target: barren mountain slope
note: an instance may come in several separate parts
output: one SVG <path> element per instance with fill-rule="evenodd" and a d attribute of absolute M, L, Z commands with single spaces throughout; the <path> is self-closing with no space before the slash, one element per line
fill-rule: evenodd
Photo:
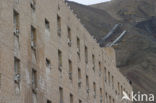
<path fill-rule="evenodd" d="M 134 21 L 138 21 L 143 20 L 148 17 L 151 16 L 152 16 L 156 15 L 156 0 L 112 0 L 112 1 L 104 3 L 103 3 L 92 5 L 90 6 L 97 8 L 104 10 L 105 10 L 110 14 L 117 19 L 122 20 L 129 21 L 127 22 Z"/>

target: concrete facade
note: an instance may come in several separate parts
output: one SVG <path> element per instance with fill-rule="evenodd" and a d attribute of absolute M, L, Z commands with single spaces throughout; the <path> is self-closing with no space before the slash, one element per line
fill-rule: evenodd
<path fill-rule="evenodd" d="M 101 48 L 96 41 L 90 35 L 80 22 L 78 18 L 74 15 L 72 11 L 64 1 L 60 0 L 38 0 L 34 1 L 28 0 L 0 0 L 0 103 L 121 103 L 122 91 L 126 92 L 130 95 L 132 88 L 128 81 L 119 71 L 116 67 L 115 54 L 113 48 Z"/>

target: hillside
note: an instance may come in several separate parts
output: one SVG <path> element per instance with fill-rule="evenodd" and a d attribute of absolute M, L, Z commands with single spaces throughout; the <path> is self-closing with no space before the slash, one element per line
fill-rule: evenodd
<path fill-rule="evenodd" d="M 151 16 L 152 16 L 156 15 L 156 7 L 155 9 L 156 1 L 154 0 L 112 0 L 112 1 L 104 3 L 103 3 L 92 5 L 91 6 L 99 9 L 106 10 L 111 16 L 117 18 L 115 19 L 123 20 L 129 22 L 140 21 L 145 19 Z"/>
<path fill-rule="evenodd" d="M 135 91 L 139 91 L 143 92 L 154 93 L 156 94 L 156 59 L 156 28 L 155 30 L 156 24 L 156 18 L 154 14 L 156 9 L 156 1 L 154 0 L 113 0 L 110 2 L 103 3 L 95 5 L 87 6 L 86 6 L 71 2 L 68 3 L 81 20 L 82 24 L 84 24 L 90 33 L 90 34 L 95 36 L 99 43 L 103 42 L 101 45 L 102 47 L 105 46 L 113 41 L 122 33 L 122 31 L 126 30 L 127 32 L 113 47 L 115 48 L 117 57 L 117 65 L 120 69 L 120 70 L 128 79 L 132 81 L 132 85 Z M 119 24 L 123 25 L 119 27 L 112 36 L 110 36 L 107 40 L 103 41 L 102 38 L 106 36 L 108 32 L 112 29 L 115 24 Z"/>

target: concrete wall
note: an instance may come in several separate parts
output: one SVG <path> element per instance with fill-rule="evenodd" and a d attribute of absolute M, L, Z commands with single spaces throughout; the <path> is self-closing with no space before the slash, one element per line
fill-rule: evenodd
<path fill-rule="evenodd" d="M 34 14 L 32 11 L 29 0 L 1 0 L 0 3 L 0 71 L 1 75 L 0 86 L 0 103 L 48 103 L 45 101 L 49 100 L 53 103 L 59 103 L 59 87 L 63 88 L 63 93 L 64 103 L 69 103 L 70 99 L 70 94 L 72 94 L 74 99 L 73 103 L 79 103 L 79 99 L 84 103 L 100 103 L 100 87 L 102 90 L 102 103 L 113 103 L 113 98 L 115 103 L 121 103 L 121 86 L 129 95 L 132 90 L 132 88 L 128 82 L 125 78 L 119 71 L 116 67 L 115 54 L 114 50 L 111 48 L 100 48 L 96 42 L 90 35 L 80 22 L 79 20 L 72 12 L 65 2 L 61 0 L 36 0 L 36 8 Z M 19 49 L 15 51 L 15 40 L 13 18 L 13 10 L 19 13 L 19 31 L 20 29 L 19 38 Z M 36 27 L 36 62 L 33 58 L 31 44 L 31 26 Z M 14 57 L 17 57 L 20 61 L 20 80 L 19 84 L 14 82 L 15 73 L 14 68 Z M 32 88 L 32 68 L 36 70 L 37 74 L 37 90 L 36 94 L 33 93 Z M 58 69 L 58 50 L 62 50 L 62 73 Z M 61 16 L 61 38 L 57 34 L 57 15 Z M 69 58 L 72 62 L 72 82 L 69 78 L 69 69 L 68 62 Z M 82 84 L 81 88 L 78 87 L 78 68 L 82 69 L 81 70 L 81 74 L 82 78 L 81 80 Z M 72 40 L 71 48 L 68 44 L 68 34 L 67 27 L 71 27 L 71 42 Z M 77 50 L 77 36 L 80 40 L 80 54 L 81 60 L 78 59 Z M 50 33 L 45 32 L 45 19 L 49 20 L 50 26 Z M 88 49 L 88 64 L 85 63 L 85 45 Z M 87 92 L 86 79 L 86 74 L 89 78 L 89 96 Z M 51 63 L 51 69 L 46 68 L 46 57 Z M 92 68 L 93 67 L 92 54 L 96 55 L 95 56 L 95 73 Z M 96 98 L 94 98 L 94 94 L 93 85 L 94 81 L 96 84 Z M 99 68 L 99 62 L 101 62 L 101 74 Z M 110 72 L 110 84 L 108 78 L 108 72 Z M 120 89 L 118 89 L 118 81 L 120 84 Z M 106 68 L 106 74 L 105 76 L 104 68 Z M 114 79 L 112 84 L 112 75 Z M 111 97 L 111 101 L 107 101 Z M 108 96 L 106 99 L 106 92 Z M 114 84 L 114 87 L 111 85 Z"/>

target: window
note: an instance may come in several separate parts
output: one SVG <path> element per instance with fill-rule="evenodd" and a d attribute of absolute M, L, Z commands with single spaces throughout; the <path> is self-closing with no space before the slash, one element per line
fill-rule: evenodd
<path fill-rule="evenodd" d="M 80 60 L 80 40 L 77 36 L 77 52 L 79 60 Z"/>
<path fill-rule="evenodd" d="M 95 71 L 95 57 L 93 53 L 92 57 L 93 69 L 94 73 Z"/>
<path fill-rule="evenodd" d="M 73 96 L 74 95 L 70 94 L 70 103 L 73 103 Z"/>
<path fill-rule="evenodd" d="M 101 62 L 99 62 L 99 75 L 100 77 L 102 72 L 101 67 Z"/>
<path fill-rule="evenodd" d="M 100 88 L 100 103 L 103 103 L 102 91 L 102 88 Z"/>
<path fill-rule="evenodd" d="M 89 88 L 89 79 L 87 75 L 86 76 L 86 84 L 88 90 Z"/>
<path fill-rule="evenodd" d="M 46 58 L 46 68 L 51 69 L 51 64 L 50 60 Z"/>
<path fill-rule="evenodd" d="M 80 40 L 77 36 L 77 47 L 79 50 L 80 52 Z"/>
<path fill-rule="evenodd" d="M 61 36 L 61 18 L 58 14 L 57 16 L 57 28 L 58 36 Z"/>
<path fill-rule="evenodd" d="M 108 103 L 108 94 L 106 92 L 105 97 L 106 103 Z"/>
<path fill-rule="evenodd" d="M 49 100 L 47 100 L 47 103 L 53 103 Z"/>
<path fill-rule="evenodd" d="M 104 76 L 105 82 L 107 82 L 107 78 L 106 67 L 104 67 Z"/>
<path fill-rule="evenodd" d="M 94 98 L 96 98 L 96 83 L 94 81 L 93 86 L 94 94 Z"/>
<path fill-rule="evenodd" d="M 15 75 L 14 79 L 15 83 L 19 83 L 20 81 L 20 60 L 18 58 L 14 57 L 14 69 Z"/>
<path fill-rule="evenodd" d="M 121 86 L 121 93 L 120 93 L 122 96 L 123 88 L 121 84 Z"/>
<path fill-rule="evenodd" d="M 112 76 L 112 87 L 114 90 L 114 76 Z"/>
<path fill-rule="evenodd" d="M 111 103 L 111 96 L 109 96 L 109 103 Z"/>
<path fill-rule="evenodd" d="M 60 103 L 61 103 L 65 102 L 63 100 L 63 88 L 60 87 L 59 90 L 60 99 Z"/>
<path fill-rule="evenodd" d="M 58 68 L 61 73 L 62 71 L 62 53 L 59 49 L 58 51 Z"/>
<path fill-rule="evenodd" d="M 36 30 L 32 25 L 31 27 L 31 47 L 34 51 L 36 48 Z"/>
<path fill-rule="evenodd" d="M 35 8 L 36 4 L 35 0 L 30 0 L 30 5 L 32 10 L 35 11 Z"/>
<path fill-rule="evenodd" d="M 46 18 L 45 21 L 45 25 L 46 31 L 48 31 L 49 33 L 50 29 L 50 24 L 48 20 Z"/>
<path fill-rule="evenodd" d="M 71 43 L 71 30 L 69 26 L 68 29 L 68 44 L 71 48 L 72 41 Z"/>
<path fill-rule="evenodd" d="M 115 103 L 115 100 L 113 98 L 113 103 Z"/>
<path fill-rule="evenodd" d="M 37 89 L 37 71 L 34 69 L 32 69 L 32 87 L 33 93 L 35 93 L 36 95 Z"/>
<path fill-rule="evenodd" d="M 108 80 L 110 86 L 110 72 L 108 72 Z"/>
<path fill-rule="evenodd" d="M 19 13 L 18 12 L 14 10 L 13 13 L 13 21 L 14 27 L 13 31 L 14 37 L 14 53 L 16 57 L 19 53 L 20 51 L 19 35 L 20 31 L 18 30 L 20 29 L 19 24 Z"/>
<path fill-rule="evenodd" d="M 85 61 L 87 65 L 88 62 L 88 49 L 85 45 Z"/>
<path fill-rule="evenodd" d="M 82 103 L 82 100 L 79 100 L 79 103 Z"/>
<path fill-rule="evenodd" d="M 86 91 L 89 96 L 89 78 L 87 74 L 86 76 L 86 84 L 87 90 Z"/>
<path fill-rule="evenodd" d="M 102 88 L 100 88 L 100 95 L 102 98 Z"/>
<path fill-rule="evenodd" d="M 78 68 L 78 87 L 81 88 L 81 70 L 82 69 Z"/>
<path fill-rule="evenodd" d="M 69 62 L 69 79 L 72 80 L 72 61 L 71 60 L 67 61 Z"/>
<path fill-rule="evenodd" d="M 35 64 L 36 62 L 36 58 L 37 60 L 36 55 L 36 37 L 37 39 L 36 34 L 36 30 L 32 25 L 31 27 L 31 45 L 32 55 L 32 59 Z"/>
<path fill-rule="evenodd" d="M 19 13 L 18 12 L 14 10 L 13 13 L 13 17 L 14 29 L 14 35 L 17 37 L 19 37 Z"/>
<path fill-rule="evenodd" d="M 120 83 L 118 81 L 118 92 L 120 96 Z"/>

